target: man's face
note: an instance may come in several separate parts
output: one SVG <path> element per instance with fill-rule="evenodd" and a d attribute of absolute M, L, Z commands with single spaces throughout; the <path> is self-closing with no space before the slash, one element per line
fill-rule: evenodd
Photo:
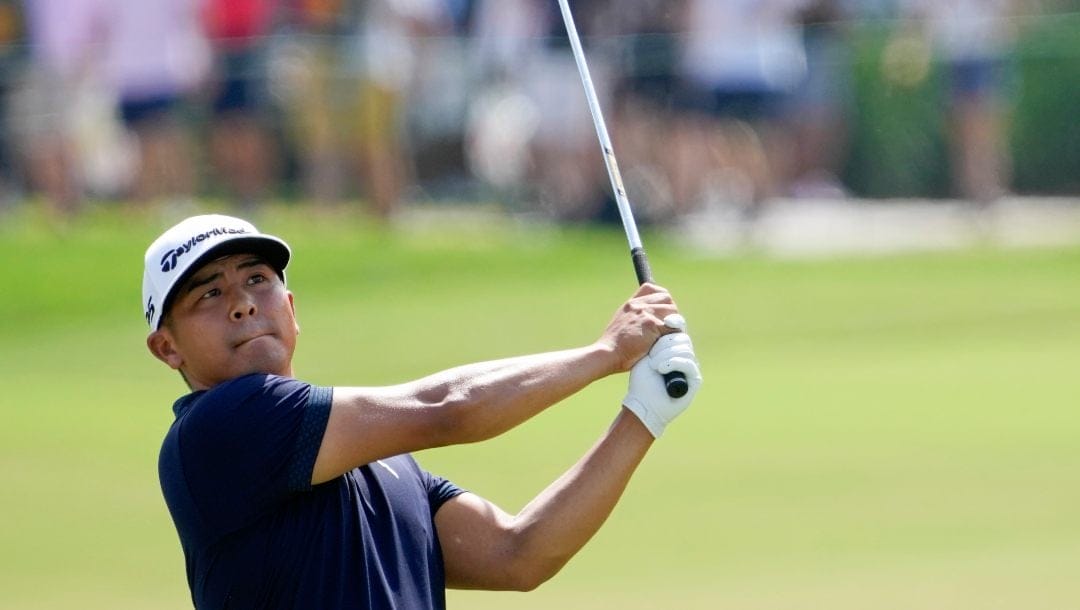
<path fill-rule="evenodd" d="M 275 271 L 264 259 L 256 255 L 240 254 L 227 256 L 206 264 L 179 287 L 161 328 L 150 335 L 146 341 L 153 354 L 171 367 L 182 371 L 193 389 L 207 389 L 221 382 L 251 373 L 265 373 L 292 376 L 291 361 L 299 331 L 296 321 L 292 294 L 285 287 Z"/>

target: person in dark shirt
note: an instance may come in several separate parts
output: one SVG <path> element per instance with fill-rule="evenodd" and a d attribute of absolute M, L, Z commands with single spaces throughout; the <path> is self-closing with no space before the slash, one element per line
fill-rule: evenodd
<path fill-rule="evenodd" d="M 531 590 L 554 575 L 595 533 L 613 509 L 634 470 L 667 424 L 690 404 L 702 379 L 684 323 L 669 292 L 646 283 L 618 311 L 596 342 L 579 348 L 468 365 L 390 387 L 319 387 L 294 378 L 292 361 L 298 333 L 292 293 L 286 289 L 285 270 L 292 253 L 283 240 L 260 232 L 247 221 L 220 215 L 193 216 L 168 230 L 149 247 L 144 258 L 143 300 L 150 353 L 181 374 L 191 392 L 174 403 L 175 418 L 162 444 L 158 467 L 162 490 L 182 544 L 193 603 L 199 609 L 250 608 L 444 608 L 446 587 L 501 590 Z M 515 516 L 421 468 L 408 453 L 422 449 L 492 439 L 598 379 L 630 370 L 629 389 L 612 426 L 578 462 Z M 662 375 L 674 369 L 687 375 L 690 390 L 679 400 L 666 396 Z"/>

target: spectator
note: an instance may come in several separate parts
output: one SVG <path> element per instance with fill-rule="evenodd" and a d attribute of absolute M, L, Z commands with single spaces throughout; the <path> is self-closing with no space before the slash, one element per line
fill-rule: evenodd
<path fill-rule="evenodd" d="M 275 10 L 278 4 L 277 0 L 206 0 L 203 16 L 206 29 L 215 49 L 215 67 L 212 80 L 210 151 L 214 165 L 232 196 L 244 207 L 251 207 L 267 195 L 277 156 L 267 125 L 269 100 L 265 70 L 265 52 Z"/>
<path fill-rule="evenodd" d="M 1005 138 L 1004 58 L 1012 40 L 1009 22 L 1006 18 L 1010 4 L 1009 0 L 951 0 L 947 2 L 936 2 L 932 0 L 908 0 L 910 9 L 921 19 L 942 64 L 948 98 L 948 137 L 952 180 L 955 193 L 960 197 L 977 202 L 989 202 L 999 198 L 1009 189 L 1010 165 Z"/>
<path fill-rule="evenodd" d="M 118 97 L 122 120 L 136 139 L 139 152 L 138 170 L 130 194 L 136 201 L 143 202 L 163 197 L 183 200 L 193 195 L 195 186 L 192 150 L 187 131 L 181 122 L 182 105 L 204 78 L 209 64 L 210 51 L 199 21 L 198 4 L 190 0 L 102 0 L 102 10 L 100 23 L 104 30 L 103 54 L 107 76 Z"/>
<path fill-rule="evenodd" d="M 608 219 L 605 215 L 613 209 L 604 193 L 608 179 L 585 96 L 558 5 L 554 2 L 542 2 L 545 15 L 546 42 L 533 57 L 527 76 L 527 87 L 541 112 L 537 131 L 532 146 L 541 202 L 555 219 L 566 222 L 577 222 Z M 611 61 L 590 38 L 600 32 L 604 0 L 578 0 L 572 4 L 574 19 L 588 56 L 589 69 L 603 107 L 610 106 Z"/>
<path fill-rule="evenodd" d="M 846 38 L 849 21 L 848 2 L 841 0 L 810 0 L 798 14 L 806 56 L 806 74 L 794 91 L 785 113 L 793 143 L 787 174 L 782 179 L 788 194 L 795 197 L 841 198 L 847 195 L 840 178 L 845 157 L 848 128 L 847 118 L 851 110 L 850 57 Z"/>
<path fill-rule="evenodd" d="M 806 60 L 796 15 L 806 0 L 689 0 L 684 23 L 685 32 L 679 66 L 683 87 L 680 104 L 688 112 L 677 130 L 679 161 L 673 166 L 680 170 L 674 181 L 677 199 L 714 199 L 738 206 L 749 218 L 755 216 L 765 201 L 783 191 L 777 177 L 784 175 L 791 139 L 779 121 L 783 104 L 806 74 Z"/>
<path fill-rule="evenodd" d="M 545 30 L 543 6 L 533 0 L 478 0 L 474 8 L 471 33 L 472 59 L 476 72 L 477 88 L 470 100 L 466 128 L 466 157 L 469 170 L 488 187 L 495 189 L 497 196 L 516 204 L 521 200 L 532 202 L 535 197 L 528 188 L 528 178 L 533 166 L 533 157 L 529 149 L 538 128 L 540 111 L 535 100 L 526 93 L 526 71 L 538 49 Z"/>
<path fill-rule="evenodd" d="M 20 44 L 25 36 L 21 3 L 13 0 L 0 0 L 0 212 L 11 200 L 17 183 L 12 137 L 13 126 L 9 110 L 14 83 L 25 62 L 24 45 Z"/>
<path fill-rule="evenodd" d="M 486 67 L 487 95 L 480 98 L 484 113 L 473 111 L 472 156 L 474 165 L 490 172 L 500 164 L 527 165 L 526 179 L 535 186 L 535 194 L 545 215 L 558 221 L 577 222 L 597 219 L 605 210 L 604 186 L 606 177 L 588 107 L 557 3 L 540 0 L 520 0 L 505 2 L 492 0 L 478 3 L 475 16 L 477 47 L 484 53 L 479 62 Z M 604 2 L 580 0 L 572 4 L 576 24 L 587 47 L 591 47 L 589 34 L 594 32 Z M 600 53 L 591 53 L 589 57 L 590 70 L 601 97 L 611 92 L 604 85 L 610 73 Z M 520 159 L 512 150 L 521 140 L 526 142 L 527 159 Z M 505 120 L 484 120 L 488 112 Z"/>
<path fill-rule="evenodd" d="M 612 24 L 613 32 L 622 45 L 620 56 L 627 58 L 615 88 L 616 100 L 612 117 L 613 128 L 611 136 L 617 149 L 626 190 L 633 203 L 638 222 L 667 222 L 690 210 L 694 202 L 683 193 L 675 194 L 672 181 L 678 170 L 673 166 L 681 156 L 675 148 L 678 139 L 671 137 L 671 128 L 677 121 L 675 103 L 677 89 L 676 68 L 679 47 L 680 27 L 684 22 L 685 0 L 644 0 L 628 5 L 609 3 L 605 21 Z"/>
<path fill-rule="evenodd" d="M 364 191 L 377 218 L 385 220 L 394 216 L 400 208 L 406 184 L 414 173 L 406 133 L 406 110 L 409 104 L 409 95 L 420 67 L 427 38 L 439 34 L 449 34 L 453 25 L 447 6 L 440 0 L 371 0 L 365 4 L 350 58 L 360 77 L 355 106 L 349 114 L 355 116 L 353 141 L 349 151 L 355 155 Z"/>
<path fill-rule="evenodd" d="M 301 32 L 278 54 L 284 57 L 281 77 L 297 141 L 308 195 L 322 202 L 340 200 L 346 182 L 344 177 L 356 169 L 360 191 L 368 198 L 373 216 L 386 221 L 398 211 L 412 168 L 406 135 L 405 112 L 423 37 L 451 28 L 452 23 L 444 5 L 438 0 L 371 0 L 300 3 L 294 7 L 291 21 Z"/>
<path fill-rule="evenodd" d="M 285 110 L 284 118 L 289 143 L 295 149 L 303 194 L 321 205 L 339 201 L 342 195 L 343 171 L 341 125 L 335 68 L 340 39 L 348 24 L 356 20 L 357 3 L 346 0 L 288 0 L 282 20 L 280 36 L 276 36 L 272 50 L 271 89 Z"/>
<path fill-rule="evenodd" d="M 37 0 L 24 4 L 30 60 L 24 81 L 13 95 L 11 113 L 18 118 L 11 120 L 12 128 L 18 135 L 20 154 L 27 170 L 30 188 L 43 194 L 52 214 L 61 217 L 76 213 L 82 206 L 84 197 L 82 167 L 75 140 L 76 105 L 80 83 L 91 76 L 96 1 L 92 0 Z"/>

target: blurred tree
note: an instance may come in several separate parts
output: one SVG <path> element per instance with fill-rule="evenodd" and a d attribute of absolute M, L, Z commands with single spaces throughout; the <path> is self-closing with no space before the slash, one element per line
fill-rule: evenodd
<path fill-rule="evenodd" d="M 1016 57 L 1020 77 L 1017 87 L 1018 104 L 1013 118 L 1011 140 L 1015 162 L 1015 185 L 1019 192 L 1075 195 L 1080 193 L 1080 122 L 1075 118 L 1080 95 L 1080 14 L 1043 16 L 1023 32 Z"/>

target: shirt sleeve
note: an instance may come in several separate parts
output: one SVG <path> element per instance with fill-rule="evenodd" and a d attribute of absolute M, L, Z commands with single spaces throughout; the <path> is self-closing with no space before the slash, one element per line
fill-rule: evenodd
<path fill-rule="evenodd" d="M 431 516 L 433 518 L 441 506 L 451 499 L 467 491 L 442 477 L 432 474 L 421 468 L 420 473 L 427 493 Z"/>
<path fill-rule="evenodd" d="M 327 425 L 332 402 L 333 388 L 312 386 L 303 418 L 295 441 L 294 456 L 290 470 L 288 486 L 291 491 L 308 491 L 311 487 L 311 479 L 315 463 Z"/>
<path fill-rule="evenodd" d="M 205 394 L 186 416 L 180 436 L 180 451 L 188 487 L 204 522 L 220 535 L 242 527 L 277 506 L 292 494 L 310 488 L 310 478 L 329 416 L 332 390 L 315 386 L 293 379 L 269 375 L 251 375 L 221 384 Z"/>

